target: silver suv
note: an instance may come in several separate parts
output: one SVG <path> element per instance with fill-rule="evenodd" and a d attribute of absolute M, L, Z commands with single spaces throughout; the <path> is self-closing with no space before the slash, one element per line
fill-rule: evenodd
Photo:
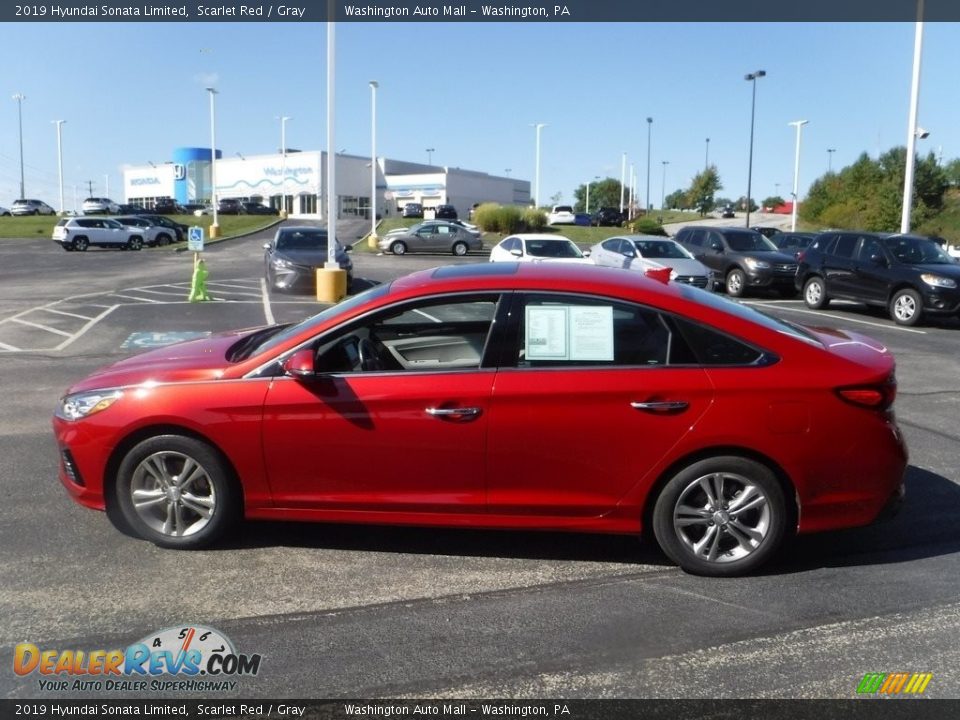
<path fill-rule="evenodd" d="M 65 251 L 85 251 L 91 246 L 98 246 L 134 250 L 140 250 L 144 244 L 144 234 L 141 228 L 123 226 L 118 222 L 109 218 L 76 217 L 60 219 L 53 230 L 52 239 L 61 244 Z"/>
<path fill-rule="evenodd" d="M 32 215 L 55 215 L 56 211 L 50 206 L 42 201 L 34 199 L 19 199 L 14 202 L 10 209 L 10 213 L 15 216 Z"/>
<path fill-rule="evenodd" d="M 110 214 L 120 212 L 120 206 L 109 198 L 95 197 L 91 197 L 84 200 L 82 207 L 82 211 L 85 215 L 98 214 Z"/>

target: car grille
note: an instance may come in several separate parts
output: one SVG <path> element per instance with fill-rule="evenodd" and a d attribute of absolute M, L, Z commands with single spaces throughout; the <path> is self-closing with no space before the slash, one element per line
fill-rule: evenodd
<path fill-rule="evenodd" d="M 781 273 L 785 273 L 793 275 L 796 274 L 797 269 L 798 265 L 795 263 L 777 263 L 773 265 L 774 272 Z"/>
<path fill-rule="evenodd" d="M 679 275 L 675 278 L 675 282 L 686 284 L 701 288 L 706 288 L 708 280 L 706 276 L 683 276 Z"/>

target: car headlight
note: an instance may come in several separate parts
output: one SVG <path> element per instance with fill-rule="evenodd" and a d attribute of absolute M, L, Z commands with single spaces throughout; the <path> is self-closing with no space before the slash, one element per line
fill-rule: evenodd
<path fill-rule="evenodd" d="M 744 259 L 745 264 L 752 270 L 769 269 L 771 266 L 769 262 L 764 261 L 755 259 L 755 258 L 748 257 Z"/>
<path fill-rule="evenodd" d="M 273 266 L 279 268 L 288 268 L 292 267 L 292 263 L 284 258 L 274 258 L 272 261 Z"/>
<path fill-rule="evenodd" d="M 71 394 L 61 398 L 55 414 L 59 418 L 70 421 L 79 420 L 106 409 L 123 395 L 122 390 L 108 389 Z"/>
<path fill-rule="evenodd" d="M 948 288 L 952 289 L 957 287 L 957 282 L 953 279 L 940 276 L 933 274 L 925 273 L 921 275 L 922 281 L 933 287 Z"/>

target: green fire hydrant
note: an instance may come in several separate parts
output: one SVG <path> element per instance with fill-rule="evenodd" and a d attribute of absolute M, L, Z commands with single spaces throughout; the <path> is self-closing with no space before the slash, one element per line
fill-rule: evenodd
<path fill-rule="evenodd" d="M 209 274 L 203 259 L 199 259 L 195 262 L 190 293 L 188 298 L 189 302 L 199 302 L 213 300 L 206 288 L 206 281 Z"/>

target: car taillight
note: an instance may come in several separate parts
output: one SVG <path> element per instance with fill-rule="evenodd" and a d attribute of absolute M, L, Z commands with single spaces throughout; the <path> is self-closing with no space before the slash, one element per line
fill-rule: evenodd
<path fill-rule="evenodd" d="M 796 253 L 796 258 L 799 262 L 803 262 L 805 257 L 805 251 L 800 251 Z"/>
<path fill-rule="evenodd" d="M 895 401 L 897 386 L 895 380 L 892 376 L 886 383 L 878 385 L 846 387 L 835 390 L 839 397 L 850 404 L 862 407 L 879 410 L 885 410 L 891 407 Z"/>

